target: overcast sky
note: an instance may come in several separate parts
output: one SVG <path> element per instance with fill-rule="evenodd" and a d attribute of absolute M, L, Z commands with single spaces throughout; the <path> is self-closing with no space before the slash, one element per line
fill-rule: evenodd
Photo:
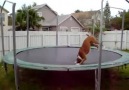
<path fill-rule="evenodd" d="M 72 13 L 76 10 L 86 11 L 91 10 L 97 10 L 101 8 L 101 0 L 9 0 L 15 2 L 16 2 L 16 10 L 20 8 L 22 8 L 20 7 L 24 4 L 29 5 L 34 3 L 32 2 L 36 2 L 38 5 L 43 4 L 47 4 L 49 6 L 60 15 L 61 14 L 68 14 Z M 128 3 L 124 0 L 104 0 L 104 7 L 107 1 L 108 1 L 110 6 L 113 7 L 117 7 L 128 10 L 129 8 L 129 3 Z M 10 8 L 12 8 L 11 4 L 7 3 L 6 3 L 4 7 L 5 7 L 10 13 L 12 9 Z M 118 10 L 111 9 L 111 13 L 114 15 L 115 14 L 117 14 Z M 0 0 L 0 5 L 3 5 L 1 4 L 5 1 L 4 0 Z"/>

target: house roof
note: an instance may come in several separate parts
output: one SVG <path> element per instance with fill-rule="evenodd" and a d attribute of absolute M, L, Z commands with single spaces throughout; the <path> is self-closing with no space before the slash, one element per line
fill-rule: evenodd
<path fill-rule="evenodd" d="M 33 8 L 33 9 L 37 10 L 45 6 L 45 4 L 40 4 L 42 5 L 37 5 L 31 8 Z"/>
<path fill-rule="evenodd" d="M 92 19 L 92 17 L 95 13 L 99 12 L 97 10 L 95 11 L 88 11 L 76 13 L 71 14 L 75 17 L 78 18 L 78 17 L 83 15 L 86 19 Z"/>
<path fill-rule="evenodd" d="M 42 5 L 37 5 L 31 8 L 37 10 L 38 10 L 44 7 L 45 6 L 46 6 L 53 12 L 57 15 L 57 13 L 53 10 L 46 4 L 40 4 Z"/>
<path fill-rule="evenodd" d="M 79 25 L 83 27 L 83 25 L 71 14 L 69 15 L 63 15 L 59 16 L 59 20 L 58 18 L 59 22 L 59 24 L 58 25 L 62 23 L 69 18 L 72 17 L 76 20 Z"/>
<path fill-rule="evenodd" d="M 72 15 L 60 15 L 62 16 L 58 16 L 58 18 L 57 17 L 52 20 L 48 22 L 45 22 L 45 21 L 41 24 L 44 26 L 57 26 L 57 19 L 58 19 L 58 25 L 59 25 L 65 21 L 69 18 L 72 17 L 76 20 L 79 25 L 83 27 L 83 25 Z"/>
<path fill-rule="evenodd" d="M 6 9 L 4 7 L 3 10 L 7 12 L 8 13 L 10 12 Z M 1 11 L 1 7 L 0 5 L 0 9 Z"/>
<path fill-rule="evenodd" d="M 58 21 L 58 25 L 59 25 L 69 18 L 71 15 L 61 15 L 60 17 L 59 15 Z"/>
<path fill-rule="evenodd" d="M 48 22 L 44 21 L 43 24 L 45 26 L 57 26 L 57 22 L 58 24 L 58 25 L 65 21 L 69 16 L 70 15 L 60 15 L 62 16 L 58 16 L 56 17 L 52 20 Z M 58 18 L 58 22 L 57 20 Z"/>
<path fill-rule="evenodd" d="M 40 4 L 42 5 L 37 5 L 31 8 L 37 10 L 38 10 L 44 7 L 45 6 L 47 6 L 50 10 L 54 11 L 52 12 L 54 13 L 58 16 L 57 17 L 56 16 L 53 20 L 49 21 L 43 21 L 41 24 L 44 26 L 57 26 L 57 18 L 58 20 L 58 25 L 62 23 L 69 18 L 72 17 L 83 27 L 83 26 L 72 14 L 68 15 L 63 15 L 59 16 L 58 15 L 55 11 L 50 8 L 47 4 Z"/>

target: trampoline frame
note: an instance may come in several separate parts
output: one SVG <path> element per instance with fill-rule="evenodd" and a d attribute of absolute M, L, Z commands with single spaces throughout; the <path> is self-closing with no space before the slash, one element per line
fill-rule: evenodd
<path fill-rule="evenodd" d="M 96 68 L 95 73 L 95 90 L 100 90 L 101 84 L 101 67 L 104 68 L 102 63 L 102 67 L 101 65 L 102 47 L 102 31 L 103 17 L 103 1 L 105 0 L 101 0 L 101 12 L 100 27 L 100 49 L 99 47 L 100 52 L 99 59 L 99 63 Z M 15 78 L 15 82 L 16 90 L 19 90 L 19 86 L 18 82 L 17 78 L 18 80 L 18 74 L 17 74 L 18 72 L 17 67 L 17 63 L 19 66 L 19 60 L 16 59 L 16 53 L 19 51 L 16 51 L 16 47 L 15 32 L 15 7 L 16 3 L 11 2 L 7 0 L 4 0 L 3 7 L 2 5 L 1 12 L 4 6 L 5 2 L 8 2 L 13 4 L 12 11 L 13 9 L 12 17 L 13 15 L 13 19 L 12 23 L 13 21 L 13 27 L 12 25 L 13 29 L 13 46 L 14 52 L 10 52 L 10 54 L 13 54 L 14 58 L 11 58 L 14 60 L 14 64 Z M 3 57 L 4 55 L 4 43 L 3 30 L 2 19 L 1 22 L 1 28 L 2 34 L 1 32 L 2 40 L 2 47 Z M 121 50 L 122 48 L 123 34 L 123 32 L 124 22 L 122 26 L 121 43 Z M 119 63 L 114 65 L 116 65 L 116 66 L 125 64 L 123 63 L 121 63 L 118 59 Z M 57 30 L 58 28 L 58 14 L 57 16 Z M 7 55 L 6 54 L 4 58 L 3 58 L 4 60 L 7 59 Z M 58 38 L 58 30 L 55 32 L 57 32 L 56 35 L 57 35 L 56 37 Z M 27 38 L 28 40 L 28 36 L 29 34 L 27 29 L 27 31 Z M 123 57 L 122 61 L 123 60 L 127 59 L 125 58 L 127 57 Z M 107 64 L 112 66 L 113 64 L 111 63 Z M 5 66 L 5 72 L 7 68 L 6 67 L 6 63 Z M 124 61 L 126 62 L 124 63 L 129 63 L 128 61 Z M 128 56 L 126 54 L 122 56 Z M 128 0 L 125 1 L 129 2 Z M 118 52 L 120 53 L 119 50 Z M 68 67 L 67 69 L 69 70 Z M 71 68 L 70 66 L 69 68 Z M 27 26 L 28 28 L 28 25 Z M 28 41 L 27 42 L 28 44 Z M 56 43 L 57 45 L 57 42 Z M 83 65 L 82 66 L 83 68 Z M 106 69 L 106 66 L 105 67 Z"/>
<path fill-rule="evenodd" d="M 98 64 L 92 64 L 76 65 L 56 65 L 44 64 L 29 62 L 23 61 L 19 59 L 17 59 L 17 65 L 20 67 L 34 69 L 42 70 L 46 70 L 61 71 L 76 71 L 89 70 L 93 70 L 98 68 Z M 125 51 L 114 50 L 106 49 L 102 49 L 105 50 L 117 53 L 123 56 L 120 56 L 122 57 L 116 60 L 107 62 L 101 63 L 101 68 L 109 68 L 123 65 L 129 63 L 129 53 L 123 52 Z M 9 64 L 14 64 L 14 61 L 13 52 L 14 51 L 10 52 L 3 57 L 4 62 L 8 63 Z M 17 54 L 21 52 L 23 52 L 27 50 L 33 49 L 46 48 L 61 48 L 59 47 L 37 47 L 35 48 L 28 48 L 17 50 L 16 54 L 17 52 Z M 66 47 L 69 48 L 80 48 L 78 47 Z"/>

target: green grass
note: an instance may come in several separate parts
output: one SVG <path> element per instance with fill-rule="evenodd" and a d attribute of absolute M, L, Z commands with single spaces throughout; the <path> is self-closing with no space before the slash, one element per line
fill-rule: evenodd
<path fill-rule="evenodd" d="M 124 51 L 129 53 L 129 50 L 122 50 Z"/>
<path fill-rule="evenodd" d="M 8 73 L 6 74 L 2 63 L 0 63 L 0 90 L 15 90 L 15 81 L 13 67 L 12 65 L 8 65 Z M 20 85 L 20 90 L 39 90 L 39 88 L 35 83 L 31 83 L 27 81 L 25 82 L 21 82 Z"/>
<path fill-rule="evenodd" d="M 20 87 L 20 90 L 94 90 L 94 72 L 89 73 L 91 74 L 81 73 L 75 75 L 79 76 L 77 75 L 81 74 L 80 79 L 76 79 L 74 75 L 75 74 L 70 74 L 70 76 L 67 76 L 73 78 L 71 79 L 73 84 L 73 85 L 71 84 L 67 86 L 68 85 L 64 85 L 67 84 L 66 81 L 70 81 L 69 79 L 65 78 L 65 74 L 63 73 L 59 74 L 59 78 L 58 76 L 55 81 L 55 74 L 51 73 L 52 72 L 47 73 L 44 71 L 40 71 L 24 69 L 19 69 L 19 75 L 20 73 L 19 77 L 20 81 L 19 83 Z M 112 68 L 102 71 L 102 89 L 100 90 L 129 90 L 129 65 L 127 65 L 127 68 L 125 68 L 119 67 L 119 69 L 118 71 L 118 67 Z M 15 83 L 13 67 L 12 65 L 8 65 L 8 73 L 6 74 L 4 70 L 3 64 L 1 62 L 0 64 L 0 90 L 15 90 Z M 65 83 L 66 84 L 62 84 L 62 82 L 59 82 L 57 85 L 56 83 L 62 80 L 58 80 L 58 79 L 62 79 Z M 92 76 L 92 77 L 89 82 L 87 75 Z M 129 52 L 129 50 L 125 50 L 123 51 Z M 53 82 L 53 84 L 50 83 Z M 92 75 L 93 73 L 93 77 Z M 82 75 L 83 74 L 85 75 Z M 56 85 L 53 85 L 54 84 Z"/>
<path fill-rule="evenodd" d="M 129 84 L 129 65 L 127 65 L 126 68 L 121 66 L 122 67 L 115 67 L 111 69 L 111 73 L 112 72 L 115 74 L 113 75 L 112 76 L 113 83 L 112 88 L 115 88 L 112 90 L 129 90 L 129 86 L 128 88 Z"/>
<path fill-rule="evenodd" d="M 0 64 L 0 90 L 14 90 L 14 86 L 15 88 L 14 83 L 14 74 L 12 68 L 12 66 L 9 66 L 9 69 L 7 74 L 5 73 L 4 68 L 1 62 Z"/>
<path fill-rule="evenodd" d="M 129 76 L 129 65 L 124 66 L 119 68 L 119 73 L 120 77 L 124 78 L 128 78 Z M 129 53 L 129 50 L 122 50 L 124 51 Z"/>

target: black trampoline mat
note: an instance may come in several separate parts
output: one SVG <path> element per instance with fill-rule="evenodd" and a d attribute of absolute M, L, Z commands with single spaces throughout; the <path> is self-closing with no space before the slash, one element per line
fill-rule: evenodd
<path fill-rule="evenodd" d="M 52 47 L 48 48 L 43 48 L 31 49 L 20 52 L 16 55 L 16 58 L 22 60 L 26 62 L 35 63 L 47 64 L 54 65 L 75 65 L 74 61 L 75 63 L 77 56 L 77 55 L 79 48 L 61 47 L 55 48 L 57 47 Z M 111 51 L 103 50 L 102 51 L 102 63 L 110 61 L 113 61 L 118 59 L 122 57 L 123 56 L 119 54 Z M 89 54 L 87 56 L 87 60 L 83 63 L 86 64 L 94 64 L 98 63 L 99 59 L 99 51 L 96 49 L 91 49 Z"/>

